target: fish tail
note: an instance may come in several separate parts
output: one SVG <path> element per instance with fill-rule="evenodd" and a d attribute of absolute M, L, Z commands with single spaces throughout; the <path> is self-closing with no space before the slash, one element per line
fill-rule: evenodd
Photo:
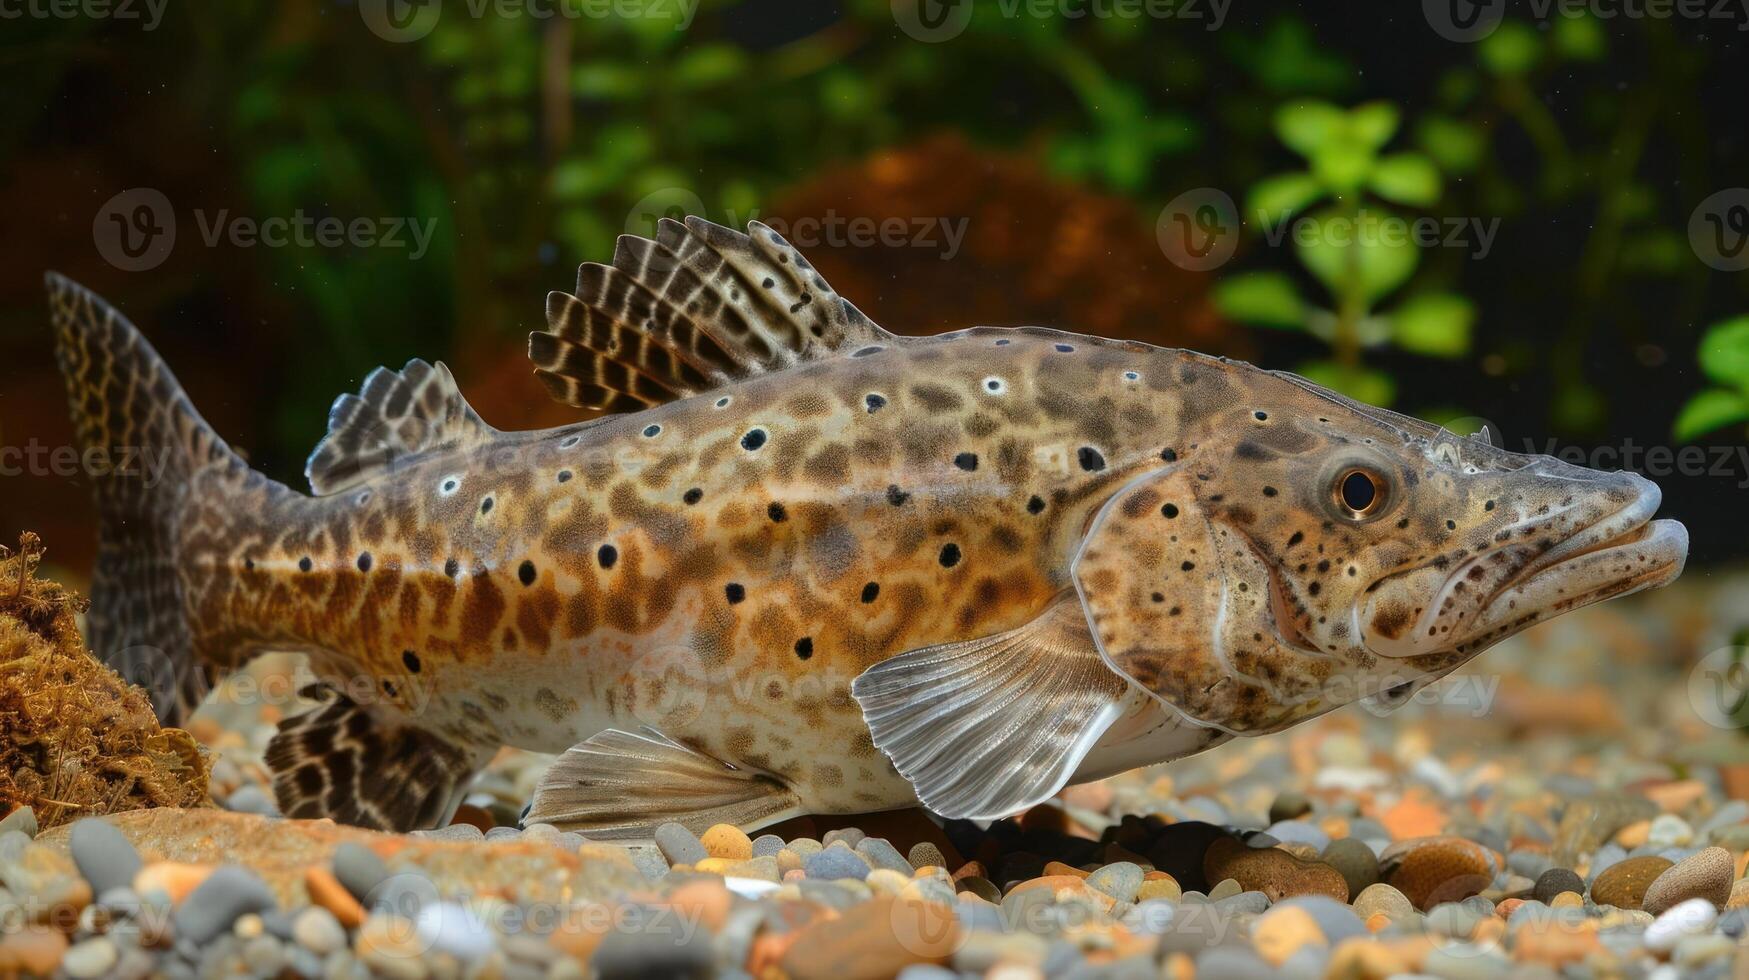
<path fill-rule="evenodd" d="M 197 661 L 182 578 L 179 574 L 181 528 L 196 495 L 190 489 L 204 473 L 241 482 L 250 468 L 198 414 L 160 356 L 124 316 L 86 288 L 53 272 L 45 277 L 59 364 L 66 383 L 83 470 L 93 489 L 98 515 L 99 540 L 87 620 L 90 649 L 129 680 L 145 687 L 164 721 L 178 724 L 200 701 L 212 681 L 212 668 Z"/>

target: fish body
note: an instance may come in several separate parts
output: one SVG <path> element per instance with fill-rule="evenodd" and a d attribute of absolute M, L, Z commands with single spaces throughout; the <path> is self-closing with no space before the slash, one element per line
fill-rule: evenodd
<path fill-rule="evenodd" d="M 138 436 L 181 446 L 166 489 L 116 482 L 98 488 L 105 524 L 92 629 L 99 650 L 162 649 L 183 711 L 211 678 L 265 650 L 307 651 L 330 702 L 285 724 L 268 753 L 286 812 L 403 829 L 444 821 L 468 779 L 501 744 L 560 754 L 530 817 L 599 834 L 640 836 L 665 819 L 757 825 L 797 813 L 848 813 L 923 803 L 949 816 L 997 816 L 1045 798 L 1066 783 L 1188 754 L 1233 736 L 1276 730 L 1360 697 L 1398 698 L 1546 615 L 1674 578 L 1687 548 L 1680 524 L 1649 521 L 1658 496 L 1650 482 L 1509 453 L 1239 362 L 1044 329 L 978 328 L 930 338 L 896 338 L 868 322 L 767 228 L 747 237 L 692 220 L 665 223 L 656 242 L 626 239 L 612 266 L 584 266 L 576 296 L 556 293 L 530 351 L 541 377 L 562 400 L 620 413 L 544 432 L 497 432 L 471 411 L 441 364 L 379 371 L 337 402 L 304 494 L 254 473 L 210 432 L 130 325 L 79 287 L 51 277 L 64 368 L 87 445 L 127 445 Z M 131 371 L 128 403 L 103 396 Z"/>

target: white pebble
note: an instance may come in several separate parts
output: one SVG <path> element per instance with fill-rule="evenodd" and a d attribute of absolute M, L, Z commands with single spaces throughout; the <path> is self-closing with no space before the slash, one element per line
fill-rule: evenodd
<path fill-rule="evenodd" d="M 1673 814 L 1661 814 L 1653 820 L 1649 828 L 1647 841 L 1648 845 L 1659 848 L 1682 846 L 1689 844 L 1693 838 L 1693 831 L 1689 824 L 1680 817 Z"/>
<path fill-rule="evenodd" d="M 427 904 L 419 910 L 416 921 L 417 932 L 421 941 L 437 952 L 444 952 L 464 961 L 474 960 L 484 956 L 495 948 L 496 942 L 490 929 L 462 905 L 447 900 Z"/>
<path fill-rule="evenodd" d="M 347 945 L 347 934 L 333 914 L 320 906 L 310 908 L 299 914 L 293 924 L 293 937 L 302 946 L 317 954 L 324 956 Z"/>
<path fill-rule="evenodd" d="M 1693 898 L 1680 903 L 1661 914 L 1647 927 L 1643 937 L 1644 944 L 1648 949 L 1659 952 L 1670 952 L 1684 936 L 1703 933 L 1712 927 L 1717 918 L 1717 911 L 1710 901 L 1702 898 Z"/>
<path fill-rule="evenodd" d="M 61 969 L 70 977 L 80 980 L 93 980 L 107 975 L 115 965 L 118 958 L 118 952 L 114 944 L 107 938 L 94 938 L 76 944 L 67 949 L 61 962 Z"/>

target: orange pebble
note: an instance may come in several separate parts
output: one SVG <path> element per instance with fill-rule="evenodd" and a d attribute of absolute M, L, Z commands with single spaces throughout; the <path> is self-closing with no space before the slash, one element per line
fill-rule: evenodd
<path fill-rule="evenodd" d="M 365 918 L 363 907 L 339 881 L 327 867 L 313 864 L 305 871 L 305 884 L 311 902 L 328 910 L 347 929 L 357 928 Z"/>
<path fill-rule="evenodd" d="M 173 903 L 179 903 L 205 880 L 214 868 L 209 865 L 165 861 L 146 865 L 137 873 L 133 883 L 134 892 L 143 896 L 151 891 L 158 890 L 165 892 Z"/>

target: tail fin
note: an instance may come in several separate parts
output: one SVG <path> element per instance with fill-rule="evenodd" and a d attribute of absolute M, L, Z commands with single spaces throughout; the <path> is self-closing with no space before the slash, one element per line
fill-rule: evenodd
<path fill-rule="evenodd" d="M 213 678 L 195 658 L 181 577 L 178 573 L 180 529 L 194 475 L 212 468 L 241 478 L 248 468 L 198 414 L 158 354 L 128 320 L 89 290 L 55 273 L 45 276 L 60 368 L 66 381 L 76 436 L 94 493 L 99 520 L 99 541 L 87 627 L 92 650 L 129 680 L 146 688 L 166 723 L 179 723 L 201 701 Z"/>

